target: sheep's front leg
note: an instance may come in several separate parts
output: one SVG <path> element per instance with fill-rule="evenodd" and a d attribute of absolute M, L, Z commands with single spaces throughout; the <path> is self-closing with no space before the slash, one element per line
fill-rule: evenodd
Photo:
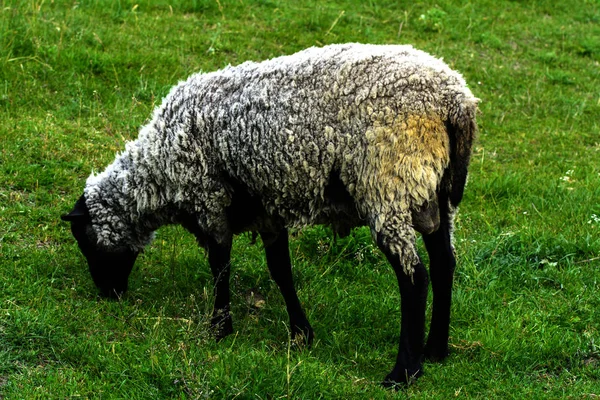
<path fill-rule="evenodd" d="M 453 276 L 456 264 L 451 241 L 449 214 L 447 210 L 442 210 L 440 227 L 436 232 L 422 236 L 430 259 L 430 270 L 433 294 L 432 316 L 430 329 L 425 350 L 426 357 L 433 361 L 442 361 L 448 354 L 448 345 Z M 443 204 L 447 204 L 446 200 Z"/>
<path fill-rule="evenodd" d="M 383 384 L 389 387 L 401 383 L 407 383 L 423 374 L 423 356 L 426 302 L 428 286 L 428 278 L 426 268 L 420 263 L 415 265 L 412 277 L 405 274 L 398 256 L 391 253 L 387 248 L 382 248 L 396 275 L 400 289 L 401 301 L 401 329 L 398 354 L 394 368 L 386 377 Z"/>
<path fill-rule="evenodd" d="M 299 340 L 310 345 L 314 337 L 314 332 L 308 321 L 297 296 L 292 276 L 291 263 L 289 252 L 288 233 L 285 229 L 277 234 L 266 233 L 262 232 L 260 234 L 264 244 L 267 263 L 271 276 L 278 286 L 284 298 L 290 321 L 290 326 L 292 339 Z"/>
<path fill-rule="evenodd" d="M 211 321 L 211 326 L 215 333 L 216 340 L 219 341 L 233 332 L 232 319 L 230 313 L 230 290 L 229 286 L 231 241 L 229 241 L 225 244 L 221 244 L 210 238 L 207 245 L 209 264 L 213 275 L 214 283 L 214 294 L 215 300 L 213 314 Z"/>

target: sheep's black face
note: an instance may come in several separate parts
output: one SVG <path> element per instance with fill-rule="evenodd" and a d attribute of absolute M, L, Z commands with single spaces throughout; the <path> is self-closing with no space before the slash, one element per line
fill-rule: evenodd
<path fill-rule="evenodd" d="M 127 290 L 128 286 L 128 278 L 137 257 L 138 253 L 130 250 L 110 251 L 106 251 L 97 247 L 95 234 L 92 228 L 90 215 L 86 205 L 84 196 L 81 196 L 71 213 L 62 216 L 61 219 L 71 222 L 71 230 L 78 243 L 80 249 L 86 258 L 92 278 L 95 284 L 100 290 L 102 295 L 105 297 L 117 298 Z"/>

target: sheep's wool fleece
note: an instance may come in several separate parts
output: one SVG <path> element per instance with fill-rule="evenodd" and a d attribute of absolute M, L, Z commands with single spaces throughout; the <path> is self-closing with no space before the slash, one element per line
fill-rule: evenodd
<path fill-rule="evenodd" d="M 460 75 L 440 60 L 407 45 L 380 45 L 342 44 L 310 49 L 258 63 L 248 62 L 214 72 L 194 75 L 174 87 L 140 133 L 104 172 L 89 177 L 84 192 L 99 245 L 109 249 L 124 246 L 139 250 L 151 240 L 153 230 L 172 221 L 180 209 L 197 215 L 199 226 L 219 241 L 230 240 L 232 233 L 224 210 L 231 204 L 232 189 L 222 177 L 238 181 L 252 194 L 260 197 L 265 209 L 289 227 L 328 222 L 330 216 L 324 193 L 332 172 L 336 172 L 355 202 L 359 214 L 392 251 L 399 256 L 406 273 L 412 273 L 414 264 L 418 262 L 410 211 L 432 199 L 450 162 L 450 145 L 445 123 L 460 127 L 475 117 L 477 102 Z"/>

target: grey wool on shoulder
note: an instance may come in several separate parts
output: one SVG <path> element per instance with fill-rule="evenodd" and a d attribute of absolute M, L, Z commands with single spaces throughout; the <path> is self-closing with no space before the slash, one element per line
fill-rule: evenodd
<path fill-rule="evenodd" d="M 453 219 L 465 187 L 472 146 L 476 133 L 477 101 L 460 75 L 438 59 L 409 46 L 344 44 L 308 49 L 289 56 L 231 66 L 215 72 L 193 75 L 173 88 L 154 113 L 153 118 L 102 173 L 90 176 L 74 210 L 62 218 L 71 222 L 72 231 L 87 261 L 95 283 L 105 296 L 118 296 L 127 290 L 127 281 L 138 253 L 149 244 L 156 229 L 167 224 L 180 224 L 195 235 L 200 245 L 206 248 L 215 283 L 214 327 L 218 340 L 233 331 L 229 301 L 229 261 L 233 235 L 247 231 L 258 232 L 263 239 L 268 267 L 286 302 L 293 336 L 312 342 L 313 331 L 298 300 L 292 279 L 287 228 L 328 223 L 339 235 L 347 235 L 353 227 L 366 225 L 396 273 L 400 289 L 402 318 L 399 350 L 395 366 L 383 383 L 389 386 L 407 382 L 421 375 L 424 355 L 437 361 L 448 355 L 448 332 L 453 274 L 455 263 L 452 245 Z M 430 260 L 430 272 L 434 296 L 432 319 L 428 340 L 424 344 L 425 308 L 429 277 L 417 253 L 415 243 L 415 230 L 422 234 Z"/>

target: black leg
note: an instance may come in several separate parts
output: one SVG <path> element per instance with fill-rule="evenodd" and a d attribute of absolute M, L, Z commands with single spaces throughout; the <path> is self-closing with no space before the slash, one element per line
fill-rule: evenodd
<path fill-rule="evenodd" d="M 439 229 L 434 233 L 422 236 L 430 259 L 430 271 L 433 294 L 432 319 L 425 351 L 426 357 L 433 361 L 442 361 L 448 354 L 448 345 L 453 276 L 456 264 L 451 241 L 449 215 L 446 209 L 440 212 L 441 221 Z"/>
<path fill-rule="evenodd" d="M 290 320 L 290 324 L 292 339 L 297 339 L 301 337 L 304 342 L 308 344 L 312 343 L 314 336 L 314 332 L 308 321 L 297 296 L 293 281 L 289 251 L 288 232 L 284 229 L 280 233 L 275 235 L 266 233 L 261 233 L 261 237 L 263 241 L 265 249 L 267 263 L 271 276 L 278 286 L 284 298 Z"/>
<path fill-rule="evenodd" d="M 426 268 L 420 263 L 414 266 L 415 270 L 411 277 L 405 274 L 398 256 L 392 253 L 386 248 L 380 245 L 396 274 L 401 294 L 401 327 L 399 347 L 396 363 L 391 373 L 387 375 L 383 382 L 384 386 L 394 386 L 401 383 L 408 383 L 423 374 L 423 356 L 426 302 L 428 286 L 428 278 Z"/>
<path fill-rule="evenodd" d="M 214 293 L 215 301 L 211 325 L 214 330 L 217 342 L 233 332 L 232 320 L 230 313 L 230 292 L 229 288 L 230 264 L 231 240 L 226 244 L 218 244 L 214 239 L 209 239 L 207 245 L 209 262 L 214 280 Z"/>

